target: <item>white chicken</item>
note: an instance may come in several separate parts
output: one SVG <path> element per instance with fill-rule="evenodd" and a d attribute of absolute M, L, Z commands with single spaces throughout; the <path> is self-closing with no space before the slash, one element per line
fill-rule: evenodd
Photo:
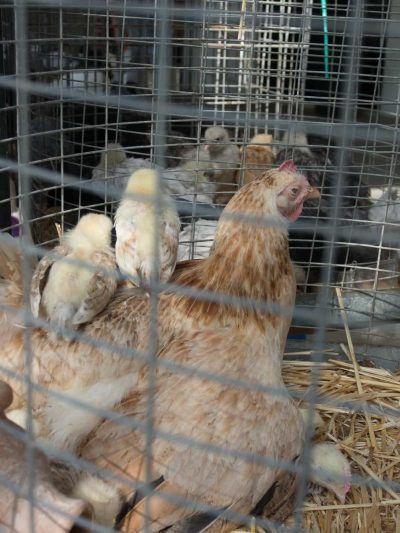
<path fill-rule="evenodd" d="M 61 239 L 61 245 L 55 248 L 51 253 L 44 256 L 39 263 L 32 278 L 31 287 L 31 306 L 34 317 L 38 317 L 42 311 L 51 323 L 66 328 L 75 328 L 89 321 L 104 309 L 116 290 L 117 284 L 117 272 L 114 254 L 111 248 L 111 238 L 112 222 L 108 217 L 98 214 L 89 214 L 82 217 L 75 228 L 66 233 Z"/>
<path fill-rule="evenodd" d="M 92 177 L 96 192 L 105 196 L 109 193 L 118 197 L 121 196 L 132 173 L 143 168 L 153 168 L 159 172 L 164 184 L 165 189 L 169 194 L 178 196 L 193 202 L 195 195 L 198 202 L 211 204 L 217 186 L 209 181 L 208 176 L 211 166 L 209 155 L 205 150 L 200 148 L 198 156 L 195 148 L 189 153 L 193 160 L 188 160 L 173 168 L 164 169 L 158 165 L 154 164 L 147 158 L 127 157 L 123 147 L 118 144 L 108 144 L 107 152 L 103 153 L 99 165 L 92 172 Z"/>
<path fill-rule="evenodd" d="M 398 192 L 395 190 L 391 190 L 387 189 L 376 201 L 370 208 L 368 214 L 369 220 L 377 222 L 400 222 L 400 202 L 398 199 Z"/>
<path fill-rule="evenodd" d="M 192 248 L 193 250 L 193 259 L 206 259 L 209 255 L 210 249 L 214 241 L 218 221 L 214 220 L 199 219 L 193 223 L 194 227 L 190 224 L 186 225 L 184 229 L 180 232 L 179 239 L 178 261 L 192 259 Z"/>
<path fill-rule="evenodd" d="M 310 478 L 312 482 L 333 492 L 343 505 L 347 493 L 350 489 L 351 475 L 351 470 L 350 465 L 347 459 L 333 444 L 324 443 L 314 445 L 311 451 L 311 474 Z"/>
<path fill-rule="evenodd" d="M 118 265 L 122 273 L 130 278 L 139 279 L 145 286 L 151 281 L 155 266 L 160 270 L 155 274 L 161 282 L 167 282 L 170 278 L 175 267 L 177 258 L 180 223 L 178 214 L 167 194 L 161 192 L 159 217 L 157 213 L 157 192 L 159 184 L 159 178 L 156 170 L 142 169 L 133 173 L 128 182 L 124 195 L 115 215 L 116 243 L 116 257 Z M 155 245 L 156 239 L 158 239 L 158 258 L 155 254 L 156 250 Z"/>
<path fill-rule="evenodd" d="M 213 126 L 206 129 L 204 136 L 205 140 L 205 144 L 204 149 L 209 152 L 213 170 L 213 176 L 220 182 L 234 183 L 236 170 L 240 161 L 240 151 L 238 147 L 230 141 L 229 133 L 226 129 L 220 126 Z"/>

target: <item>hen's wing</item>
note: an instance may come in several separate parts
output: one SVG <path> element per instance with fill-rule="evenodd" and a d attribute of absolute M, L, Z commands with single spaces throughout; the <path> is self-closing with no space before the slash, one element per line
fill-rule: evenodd
<path fill-rule="evenodd" d="M 30 294 L 31 310 L 34 317 L 37 318 L 39 314 L 42 293 L 46 284 L 51 266 L 61 257 L 65 257 L 69 251 L 66 246 L 56 246 L 50 253 L 45 255 L 39 262 L 33 274 L 31 282 Z"/>
<path fill-rule="evenodd" d="M 120 220 L 115 223 L 117 239 L 115 247 L 116 259 L 118 266 L 123 274 L 128 275 L 133 277 L 138 276 L 138 268 L 140 263 L 138 255 L 137 245 L 138 237 L 138 230 L 137 226 L 133 220 L 132 221 Z"/>
<path fill-rule="evenodd" d="M 92 255 L 93 267 L 99 267 L 94 273 L 89 283 L 86 296 L 73 318 L 73 324 L 77 325 L 89 322 L 99 313 L 104 309 L 116 291 L 118 279 L 117 274 L 115 257 L 113 251 L 97 251 Z"/>
<path fill-rule="evenodd" d="M 165 224 L 162 237 L 160 251 L 160 280 L 165 283 L 169 281 L 174 271 L 177 259 L 179 242 L 179 233 L 180 227 L 179 218 L 176 221 L 172 222 L 167 221 Z"/>

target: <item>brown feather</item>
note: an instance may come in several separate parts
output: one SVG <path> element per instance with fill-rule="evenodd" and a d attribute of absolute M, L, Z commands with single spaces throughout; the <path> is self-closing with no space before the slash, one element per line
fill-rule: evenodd
<path fill-rule="evenodd" d="M 239 297 L 255 301 L 246 308 L 237 303 L 222 303 L 206 301 L 199 296 L 187 296 L 171 291 L 160 294 L 158 306 L 158 342 L 161 350 L 179 334 L 199 329 L 203 331 L 229 327 L 241 333 L 251 330 L 265 345 L 273 344 L 278 353 L 282 352 L 290 320 L 290 312 L 295 296 L 295 283 L 288 251 L 287 232 L 284 228 L 266 227 L 243 221 L 231 220 L 223 214 L 218 226 L 214 248 L 207 260 L 189 262 L 177 268 L 173 282 L 229 297 Z M 137 350 L 143 354 L 148 350 L 149 335 L 150 303 L 147 294 L 136 288 L 120 288 L 105 309 L 81 330 L 84 335 L 94 339 L 100 339 L 110 347 L 101 348 L 84 341 L 73 341 L 63 338 L 53 340 L 45 330 L 38 329 L 32 332 L 31 344 L 34 361 L 31 380 L 46 387 L 74 391 L 78 379 L 80 387 L 88 387 L 106 380 L 115 380 L 115 387 L 120 387 L 121 397 L 140 383 L 144 364 L 143 358 L 129 357 L 118 350 Z M 245 186 L 235 195 L 226 208 L 225 214 L 246 214 L 271 217 L 270 203 L 279 191 L 293 181 L 293 174 L 270 171 Z M 20 329 L 4 344 L 1 363 L 6 367 L 22 373 L 24 365 L 23 334 Z M 273 314 L 257 309 L 257 304 L 273 301 L 288 308 L 288 315 Z M 35 414 L 40 415 L 47 396 L 35 394 L 34 400 Z M 23 396 L 22 383 L 15 381 L 17 396 L 14 408 L 20 407 Z M 130 387 L 125 390 L 117 382 L 121 378 L 129 381 Z M 53 431 L 44 424 L 44 435 Z M 64 423 L 61 414 L 59 424 Z"/>

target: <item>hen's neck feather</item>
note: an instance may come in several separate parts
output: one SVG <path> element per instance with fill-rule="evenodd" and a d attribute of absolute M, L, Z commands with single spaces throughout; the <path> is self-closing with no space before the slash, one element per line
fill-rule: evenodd
<path fill-rule="evenodd" d="M 287 232 L 285 228 L 258 225 L 244 221 L 230 220 L 225 217 L 218 226 L 214 247 L 209 257 L 178 273 L 177 282 L 216 293 L 253 300 L 259 304 L 263 302 L 274 303 L 292 306 L 295 293 L 294 277 L 289 253 Z M 264 325 L 267 314 L 238 306 L 219 305 L 213 302 L 189 299 L 191 314 L 197 309 L 199 316 L 208 315 L 212 316 L 220 312 L 237 315 L 239 322 L 250 315 Z M 268 216 L 262 199 L 258 199 L 255 195 L 251 198 L 242 195 L 227 208 L 227 212 L 245 214 Z"/>

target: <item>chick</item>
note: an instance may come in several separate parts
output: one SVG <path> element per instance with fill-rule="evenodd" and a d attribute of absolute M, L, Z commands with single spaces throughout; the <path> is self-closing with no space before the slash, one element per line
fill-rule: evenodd
<path fill-rule="evenodd" d="M 227 203 L 236 189 L 236 172 L 240 162 L 240 152 L 238 147 L 234 144 L 230 142 L 229 134 L 227 130 L 220 126 L 208 127 L 205 133 L 205 141 L 204 150 L 209 153 L 212 170 L 210 172 L 211 181 L 219 182 L 218 190 L 214 200 L 217 203 Z"/>
<path fill-rule="evenodd" d="M 126 160 L 126 154 L 122 146 L 118 143 L 109 143 L 107 146 L 107 150 L 102 153 L 101 156 L 100 162 L 97 168 L 106 171 L 116 167 L 122 163 Z"/>
<path fill-rule="evenodd" d="M 178 214 L 168 195 L 161 191 L 161 210 L 159 220 L 160 224 L 157 228 L 158 219 L 156 209 L 157 192 L 159 180 L 157 171 L 149 169 L 142 169 L 133 173 L 129 180 L 124 194 L 115 216 L 116 242 L 116 257 L 118 265 L 122 273 L 130 277 L 138 278 L 145 287 L 151 279 L 154 267 L 158 266 L 157 278 L 162 282 L 167 282 L 170 278 L 176 264 L 178 248 L 180 225 Z M 158 233 L 159 248 L 157 266 L 155 255 L 155 240 Z M 134 198 L 135 194 L 140 198 Z"/>
<path fill-rule="evenodd" d="M 311 416 L 311 421 L 313 426 L 316 433 L 320 432 L 324 427 L 324 422 L 320 415 L 319 415 L 317 411 L 313 410 Z M 299 409 L 305 425 L 309 424 L 308 423 L 309 417 L 309 409 L 305 408 L 301 408 L 303 409 Z"/>
<path fill-rule="evenodd" d="M 334 445 L 326 443 L 322 443 L 313 446 L 311 453 L 311 474 L 310 478 L 312 482 L 333 492 L 343 505 L 347 494 L 350 489 L 351 475 L 351 470 L 349 462 L 346 458 Z"/>
<path fill-rule="evenodd" d="M 105 307 L 115 292 L 117 284 L 117 272 L 114 254 L 111 248 L 111 239 L 112 221 L 105 216 L 97 214 L 89 214 L 82 217 L 75 228 L 65 234 L 61 240 L 61 245 L 42 258 L 38 265 L 32 278 L 31 289 L 31 306 L 33 315 L 37 318 L 42 310 L 51 323 L 64 327 L 75 328 L 79 325 L 90 321 Z"/>
<path fill-rule="evenodd" d="M 258 134 L 251 139 L 249 144 L 245 148 L 241 148 L 244 153 L 243 163 L 244 167 L 242 172 L 240 171 L 237 172 L 237 183 L 244 184 L 248 183 L 263 174 L 275 160 L 275 155 L 271 145 L 273 141 L 272 135 L 266 134 Z"/>

